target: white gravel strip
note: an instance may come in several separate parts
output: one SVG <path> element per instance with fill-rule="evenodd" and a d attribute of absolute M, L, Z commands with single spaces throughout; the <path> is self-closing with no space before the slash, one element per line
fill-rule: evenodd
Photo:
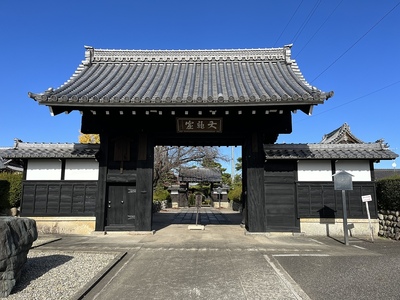
<path fill-rule="evenodd" d="M 22 271 L 20 279 L 6 300 L 22 299 L 41 300 L 48 300 L 71 299 L 76 298 L 76 294 L 108 266 L 120 254 L 116 253 L 69 252 L 67 251 L 48 251 L 30 250 L 28 254 L 28 259 Z"/>

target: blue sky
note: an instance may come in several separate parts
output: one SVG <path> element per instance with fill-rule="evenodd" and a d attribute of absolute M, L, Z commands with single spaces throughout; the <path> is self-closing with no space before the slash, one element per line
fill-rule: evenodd
<path fill-rule="evenodd" d="M 84 0 L 56 1 L 4 0 L 0 2 L 1 105 L 0 146 L 11 146 L 15 137 L 27 142 L 78 142 L 81 116 L 76 112 L 66 115 L 51 116 L 47 107 L 39 105 L 28 97 L 28 92 L 40 93 L 50 87 L 57 88 L 70 78 L 84 57 L 84 45 L 110 49 L 215 49 L 280 47 L 293 43 L 292 58 L 296 60 L 306 80 L 314 86 L 324 91 L 334 91 L 335 95 L 322 105 L 314 107 L 313 116 L 308 116 L 301 112 L 293 115 L 293 132 L 289 135 L 280 135 L 278 143 L 318 143 L 323 136 L 347 122 L 355 136 L 367 143 L 383 138 L 393 151 L 400 154 L 399 118 L 400 110 L 400 1 L 344 0 L 301 0 L 273 1 L 266 0 L 228 1 L 209 0 L 173 1 Z M 377 168 L 392 168 L 393 161 L 382 161 Z M 235 150 L 235 159 L 240 156 L 240 149 Z M 229 147 L 225 152 L 230 155 Z"/>

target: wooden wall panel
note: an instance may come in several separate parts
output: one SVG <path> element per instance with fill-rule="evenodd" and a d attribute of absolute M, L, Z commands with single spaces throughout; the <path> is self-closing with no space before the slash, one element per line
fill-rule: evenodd
<path fill-rule="evenodd" d="M 21 216 L 94 216 L 97 191 L 97 181 L 25 181 L 23 184 L 23 192 L 21 204 Z"/>
<path fill-rule="evenodd" d="M 296 186 L 297 196 L 298 217 L 303 218 L 334 217 L 339 218 L 343 217 L 342 202 L 342 196 L 341 191 L 334 191 L 334 183 L 320 182 L 297 182 Z M 375 186 L 374 182 L 353 182 L 353 190 L 346 192 L 347 207 L 348 211 L 347 218 L 367 218 L 367 215 L 365 205 L 361 200 L 361 195 L 371 195 L 373 199 L 369 206 L 371 217 L 376 217 L 377 213 Z"/>

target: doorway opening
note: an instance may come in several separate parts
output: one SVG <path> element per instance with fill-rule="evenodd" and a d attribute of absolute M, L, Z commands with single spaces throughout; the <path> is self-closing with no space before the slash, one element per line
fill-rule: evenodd
<path fill-rule="evenodd" d="M 243 213 L 243 207 L 241 195 L 243 184 L 242 180 L 241 151 L 242 146 L 154 146 L 153 198 L 152 229 L 158 230 L 173 224 L 181 224 L 188 225 L 193 224 L 210 225 L 240 225 L 244 222 Z M 200 195 L 201 202 L 196 201 L 196 195 Z"/>

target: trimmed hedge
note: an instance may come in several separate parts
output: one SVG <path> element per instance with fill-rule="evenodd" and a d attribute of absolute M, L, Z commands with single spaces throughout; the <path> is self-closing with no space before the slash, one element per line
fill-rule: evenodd
<path fill-rule="evenodd" d="M 376 188 L 378 203 L 378 209 L 400 211 L 400 178 L 385 178 L 377 181 Z"/>
<path fill-rule="evenodd" d="M 0 210 L 19 206 L 20 204 L 22 193 L 22 173 L 16 173 L 2 172 L 0 175 Z"/>

